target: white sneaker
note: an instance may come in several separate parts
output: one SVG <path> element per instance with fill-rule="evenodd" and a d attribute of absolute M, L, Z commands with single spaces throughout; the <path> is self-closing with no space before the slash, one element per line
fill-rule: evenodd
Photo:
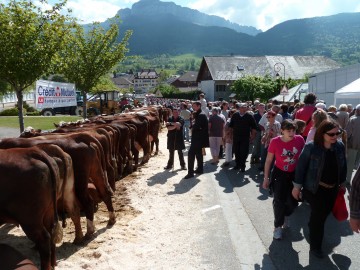
<path fill-rule="evenodd" d="M 290 228 L 290 221 L 289 216 L 285 216 L 284 223 L 282 226 L 283 229 L 287 229 Z"/>
<path fill-rule="evenodd" d="M 282 238 L 282 229 L 281 227 L 277 227 L 276 229 L 275 227 L 273 234 L 273 238 L 276 240 L 281 240 Z"/>

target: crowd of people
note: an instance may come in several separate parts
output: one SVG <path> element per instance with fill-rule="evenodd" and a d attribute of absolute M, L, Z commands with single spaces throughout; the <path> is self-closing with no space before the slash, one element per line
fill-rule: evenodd
<path fill-rule="evenodd" d="M 305 201 L 310 205 L 309 234 L 310 254 L 319 258 L 323 258 L 322 244 L 326 219 L 332 211 L 338 192 L 348 190 L 350 195 L 350 225 L 353 231 L 359 233 L 360 229 L 360 168 L 352 180 L 353 170 L 359 167 L 360 147 L 360 104 L 354 108 L 349 104 L 341 104 L 338 109 L 332 105 L 327 108 L 325 104 L 317 99 L 313 92 L 305 95 L 304 102 L 282 103 L 274 101 L 265 104 L 259 100 L 243 102 L 234 100 L 229 102 L 225 101 L 207 102 L 204 94 L 200 94 L 199 100 L 193 102 L 181 100 L 161 101 L 170 106 L 173 114 L 166 124 L 168 131 L 169 160 L 165 169 L 171 169 L 174 165 L 174 151 L 177 149 L 181 168 L 188 171 L 185 179 L 193 178 L 195 174 L 204 174 L 203 159 L 205 148 L 209 147 L 213 166 L 218 166 L 221 158 L 225 160 L 220 166 L 225 169 L 234 162 L 232 169 L 246 174 L 246 164 L 249 154 L 251 154 L 250 163 L 258 166 L 258 174 L 264 176 L 262 187 L 269 190 L 273 197 L 274 227 L 273 238 L 280 241 L 283 237 L 283 233 L 290 225 L 290 217 L 300 202 Z M 187 169 L 182 151 L 185 147 L 185 142 L 189 142 Z M 195 158 L 198 163 L 195 169 Z"/>

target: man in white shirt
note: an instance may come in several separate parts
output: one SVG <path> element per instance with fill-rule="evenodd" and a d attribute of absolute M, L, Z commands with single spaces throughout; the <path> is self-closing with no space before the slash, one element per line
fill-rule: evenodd
<path fill-rule="evenodd" d="M 202 92 L 199 96 L 201 105 L 201 109 L 207 116 L 208 118 L 209 112 L 209 111 L 207 107 L 207 102 L 205 98 L 205 94 L 203 93 Z"/>
<path fill-rule="evenodd" d="M 189 134 L 190 120 L 191 114 L 190 110 L 187 109 L 187 107 L 186 103 L 182 103 L 181 106 L 181 110 L 180 115 L 184 120 L 184 124 L 183 128 L 184 132 L 184 137 L 187 142 L 189 142 L 190 136 L 189 138 Z"/>

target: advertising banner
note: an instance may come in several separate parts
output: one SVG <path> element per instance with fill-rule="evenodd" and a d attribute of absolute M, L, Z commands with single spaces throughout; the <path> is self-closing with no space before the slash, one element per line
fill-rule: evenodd
<path fill-rule="evenodd" d="M 43 80 L 36 81 L 35 102 L 37 109 L 52 108 L 71 106 L 77 106 L 75 84 L 55 82 Z"/>

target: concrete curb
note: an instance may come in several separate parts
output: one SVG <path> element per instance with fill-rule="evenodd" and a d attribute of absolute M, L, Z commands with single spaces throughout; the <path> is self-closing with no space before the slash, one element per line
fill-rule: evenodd
<path fill-rule="evenodd" d="M 218 197 L 220 205 L 223 210 L 224 216 L 227 222 L 230 235 L 235 252 L 241 265 L 241 269 L 258 269 L 271 270 L 276 269 L 268 253 L 268 251 L 260 238 L 247 213 L 236 192 L 227 193 L 223 192 L 224 189 L 231 190 L 231 184 L 228 179 L 226 174 L 221 169 L 218 172 L 224 180 L 223 184 L 227 186 L 219 186 L 219 182 L 215 178 L 214 173 L 210 176 Z"/>

